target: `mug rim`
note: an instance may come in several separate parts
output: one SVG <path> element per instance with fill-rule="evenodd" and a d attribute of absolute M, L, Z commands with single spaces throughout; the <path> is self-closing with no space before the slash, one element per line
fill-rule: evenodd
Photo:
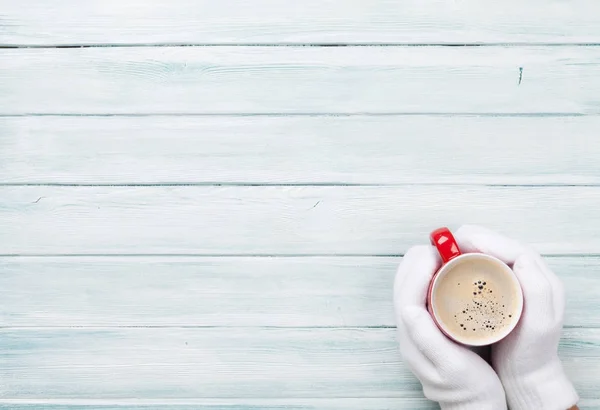
<path fill-rule="evenodd" d="M 439 329 L 448 337 L 454 341 L 463 345 L 476 347 L 494 344 L 508 336 L 517 326 L 521 318 L 524 306 L 524 299 L 522 289 L 519 281 L 512 269 L 505 263 L 496 257 L 482 253 L 472 252 L 474 253 L 463 253 L 447 262 L 442 265 L 436 272 L 430 283 L 428 294 L 428 302 L 430 313 Z M 433 301 L 435 289 L 439 279 L 445 276 L 459 262 L 464 260 L 473 258 L 484 259 L 500 265 L 510 277 L 515 286 L 517 293 L 517 301 L 518 305 L 514 315 L 515 317 L 510 325 L 502 332 L 493 337 L 480 342 L 468 342 L 460 339 L 460 337 L 452 334 L 438 317 Z"/>

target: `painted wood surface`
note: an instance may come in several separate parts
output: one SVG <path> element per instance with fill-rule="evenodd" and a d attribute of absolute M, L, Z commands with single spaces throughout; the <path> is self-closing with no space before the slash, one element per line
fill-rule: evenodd
<path fill-rule="evenodd" d="M 13 327 L 215 327 L 395 327 L 391 294 L 395 273 L 401 258 L 383 257 L 157 257 L 30 257 L 24 258 L 0 257 L 0 300 L 4 301 L 0 314 L 0 328 Z M 567 295 L 565 328 L 600 327 L 600 318 L 596 313 L 600 290 L 600 259 L 596 257 L 548 257 L 547 264 L 562 279 Z"/>
<path fill-rule="evenodd" d="M 357 44 L 381 43 L 404 44 L 427 43 L 441 44 L 524 43 L 532 42 L 555 43 L 597 43 L 600 36 L 600 9 L 597 2 L 593 0 L 484 2 L 473 0 L 444 1 L 440 0 L 418 1 L 371 0 L 367 3 L 341 0 L 306 0 L 299 3 L 293 0 L 257 0 L 251 1 L 223 0 L 216 3 L 210 0 L 127 0 L 94 0 L 77 3 L 75 8 L 71 0 L 30 0 L 24 3 L 18 3 L 11 0 L 0 0 L 0 45 L 162 44 L 169 43 L 198 44 L 287 44 L 292 43 L 315 44 Z"/>
<path fill-rule="evenodd" d="M 366 409 L 375 410 L 407 409 L 422 410 L 440 410 L 438 405 L 423 398 L 366 398 L 337 398 L 335 399 L 208 399 L 184 400 L 55 400 L 34 400 L 12 400 L 0 401 L 0 409 L 7 410 L 83 410 L 108 409 L 131 410 L 193 410 L 200 409 L 223 410 L 279 410 L 283 409 L 304 410 L 362 410 Z M 579 403 L 582 408 L 594 410 L 600 408 L 600 400 L 584 398 Z"/>
<path fill-rule="evenodd" d="M 600 253 L 600 240 L 597 234 L 600 224 L 600 191 L 595 187 L 544 187 L 432 186 L 371 186 L 367 187 L 329 186 L 165 186 L 66 187 L 44 186 L 3 186 L 0 192 L 0 255 L 122 254 L 213 255 L 399 255 L 415 244 L 427 243 L 430 230 L 441 225 L 457 228 L 464 223 L 482 224 L 534 245 L 545 254 L 577 254 Z"/>
<path fill-rule="evenodd" d="M 486 114 L 509 113 L 549 113 L 596 114 L 600 113 L 600 84 L 597 80 L 600 63 L 600 47 L 539 47 L 256 47 L 162 47 L 140 48 L 28 49 L 1 49 L 0 82 L 0 113 L 6 114 L 174 114 L 188 113 L 201 114 L 302 114 L 470 113 Z"/>
<path fill-rule="evenodd" d="M 341 1 L 210 0 L 33 0 L 22 3 L 0 0 L 0 409 L 39 410 L 141 409 L 145 410 L 236 409 L 434 409 L 438 407 L 424 399 L 418 383 L 398 357 L 391 296 L 393 278 L 402 254 L 415 243 L 426 243 L 430 228 L 479 223 L 536 245 L 565 284 L 568 300 L 560 355 L 581 396 L 581 408 L 599 409 L 600 317 L 598 306 L 600 202 L 597 131 L 599 127 L 600 4 L 593 0 L 483 2 L 472 0 Z"/>
<path fill-rule="evenodd" d="M 351 398 L 349 399 L 250 399 L 228 400 L 224 399 L 174 400 L 167 401 L 163 400 L 28 400 L 24 401 L 18 400 L 11 401 L 7 404 L 0 404 L 0 409 L 13 410 L 86 410 L 101 409 L 138 410 L 191 410 L 200 409 L 223 410 L 240 410 L 244 409 L 257 410 L 279 410 L 283 409 L 304 410 L 314 410 L 318 409 L 329 410 L 362 410 L 366 409 L 373 410 L 407 409 L 424 410 L 440 409 L 438 405 L 423 399 L 399 398 L 373 399 Z M 582 399 L 579 405 L 586 409 L 600 409 L 600 401 L 593 399 Z"/>
<path fill-rule="evenodd" d="M 600 142 L 597 136 L 600 125 L 600 116 L 555 117 L 539 116 L 516 117 L 444 116 L 299 116 L 246 116 L 232 117 L 210 116 L 74 117 L 0 117 L 0 182 L 6 184 L 215 184 L 466 184 L 583 185 L 600 183 Z"/>
<path fill-rule="evenodd" d="M 188 398 L 347 398 L 356 396 L 368 398 L 421 397 L 421 386 L 399 358 L 395 329 L 222 329 L 103 329 L 38 329 L 0 329 L 0 343 L 12 352 L 4 357 L 0 375 L 4 383 L 2 397 L 14 399 L 50 398 L 71 399 L 142 397 L 147 399 Z M 600 365 L 600 329 L 569 329 L 564 331 L 559 351 L 565 370 L 583 398 L 597 398 L 597 380 L 595 372 L 581 372 L 581 366 L 596 370 Z"/>
<path fill-rule="evenodd" d="M 107 409 L 130 410 L 195 410 L 200 409 L 223 410 L 280 410 L 284 409 L 299 410 L 380 410 L 401 409 L 430 410 L 439 409 L 438 405 L 423 398 L 354 398 L 314 399 L 297 398 L 287 399 L 257 399 L 248 398 L 244 399 L 185 399 L 154 400 L 144 399 L 126 400 L 62 399 L 45 399 L 41 400 L 29 399 L 0 400 L 0 409 L 5 410 L 84 410 Z M 600 408 L 598 401 L 584 399 L 583 404 L 587 410 Z"/>

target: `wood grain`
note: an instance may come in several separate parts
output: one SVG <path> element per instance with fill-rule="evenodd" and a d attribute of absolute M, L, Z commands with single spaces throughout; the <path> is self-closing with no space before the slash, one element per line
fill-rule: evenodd
<path fill-rule="evenodd" d="M 599 229 L 600 188 L 594 187 L 498 187 L 476 186 L 323 187 L 253 186 L 102 187 L 6 186 L 0 189 L 0 254 L 163 254 L 228 255 L 398 255 L 417 243 L 428 243 L 429 230 L 445 224 L 455 229 L 466 223 L 481 224 L 532 244 L 545 254 L 583 254 L 600 252 Z"/>
<path fill-rule="evenodd" d="M 0 327 L 70 326 L 104 327 L 108 326 L 195 327 L 219 326 L 224 327 L 362 327 L 395 326 L 391 291 L 399 258 L 345 257 L 277 258 L 134 257 L 10 258 L 0 258 L 0 299 L 4 303 L 0 313 Z M 600 327 L 600 315 L 596 309 L 600 279 L 600 258 L 551 257 L 547 259 L 549 266 L 564 282 L 567 298 L 565 327 Z"/>
<path fill-rule="evenodd" d="M 599 5 L 594 0 L 540 1 L 522 2 L 511 0 L 500 3 L 469 0 L 452 1 L 432 0 L 427 1 L 409 0 L 399 2 L 391 0 L 371 0 L 368 4 L 338 0 L 306 0 L 302 2 L 267 0 L 244 1 L 238 0 L 224 0 L 217 3 L 207 0 L 149 0 L 96 0 L 83 2 L 74 8 L 69 0 L 30 0 L 22 4 L 7 0 L 0 0 L 0 44 L 48 45 L 182 43 L 186 44 L 289 43 L 324 43 L 328 44 L 369 43 L 429 43 L 452 44 L 476 43 L 577 42 L 598 42 L 600 35 Z"/>
<path fill-rule="evenodd" d="M 13 400 L 0 400 L 0 409 L 13 410 L 93 410 L 97 409 L 142 410 L 191 410 L 200 409 L 223 410 L 279 410 L 283 409 L 302 410 L 362 410 L 366 409 L 373 410 L 407 409 L 422 410 L 439 410 L 439 406 L 435 403 L 422 398 L 376 398 L 372 399 L 358 398 L 338 399 L 222 399 L 170 400 L 145 400 L 141 399 L 127 400 L 64 400 L 49 399 Z M 583 409 L 600 409 L 600 400 L 589 398 L 585 398 L 578 403 Z"/>
<path fill-rule="evenodd" d="M 234 400 L 220 400 L 166 401 L 120 400 L 116 401 L 94 400 L 85 401 L 75 400 L 58 401 L 50 400 L 29 400 L 26 405 L 23 401 L 11 401 L 6 405 L 0 404 L 0 409 L 21 410 L 31 409 L 40 410 L 86 410 L 114 408 L 121 410 L 185 410 L 200 409 L 223 410 L 274 410 L 289 409 L 300 410 L 317 409 L 324 410 L 337 409 L 362 410 L 366 409 L 373 410 L 380 410 L 401 409 L 405 408 L 419 410 L 439 410 L 439 406 L 435 403 L 424 399 L 392 398 L 388 399 L 366 399 L 353 398 L 347 399 L 272 399 L 254 400 L 250 399 Z M 582 399 L 579 404 L 582 408 L 595 410 L 600 408 L 600 401 L 595 399 Z"/>
<path fill-rule="evenodd" d="M 600 116 L 568 117 L 476 117 L 413 116 L 289 117 L 152 116 L 145 117 L 0 117 L 0 183 L 123 184 L 206 184 L 214 183 L 247 184 L 427 184 L 435 183 L 464 184 L 600 184 L 600 144 L 595 131 L 600 128 Z"/>
<path fill-rule="evenodd" d="M 21 49 L 0 49 L 0 96 L 0 114 L 20 115 L 27 114 L 196 114 L 301 114 L 478 113 L 538 113 L 596 114 L 600 112 L 600 84 L 597 80 L 600 52 L 599 47 L 382 47 L 176 47 L 150 47 L 145 48 Z"/>
<path fill-rule="evenodd" d="M 439 410 L 439 405 L 424 398 L 354 398 L 318 399 L 302 399 L 296 398 L 280 399 L 198 399 L 146 400 L 142 399 L 88 400 L 83 399 L 75 400 L 40 399 L 8 400 L 0 400 L 0 409 L 13 410 L 82 410 L 107 409 L 130 410 L 195 410 L 199 409 L 222 410 L 280 410 L 284 409 L 295 410 L 384 410 L 408 408 L 418 410 Z M 585 409 L 593 409 L 600 408 L 597 401 L 585 400 Z"/>
<path fill-rule="evenodd" d="M 145 399 L 236 398 L 337 398 L 362 397 L 367 398 L 392 397 L 421 398 L 421 386 L 400 360 L 394 329 L 156 329 L 98 329 L 5 329 L 0 331 L 0 350 L 11 352 L 3 357 L 0 378 L 3 382 L 2 399 L 120 399 L 141 397 Z M 600 329 L 571 329 L 564 331 L 559 353 L 567 373 L 583 398 L 597 398 L 597 370 L 600 365 Z M 580 371 L 584 362 L 587 370 Z"/>
<path fill-rule="evenodd" d="M 200 409 L 223 410 L 279 410 L 283 409 L 304 410 L 324 410 L 337 409 L 360 410 L 388 410 L 392 409 L 439 410 L 439 406 L 435 403 L 424 399 L 403 398 L 373 399 L 353 398 L 349 399 L 261 399 L 217 400 L 204 399 L 194 400 L 171 400 L 167 401 L 139 400 L 27 400 L 11 400 L 5 405 L 0 404 L 0 409 L 21 410 L 88 410 L 114 408 L 121 410 L 190 410 Z M 581 408 L 590 409 L 600 409 L 600 400 L 587 398 L 580 401 Z"/>
<path fill-rule="evenodd" d="M 581 396 L 581 407 L 599 410 L 600 317 L 597 313 L 600 244 L 598 144 L 593 131 L 599 128 L 600 6 L 593 0 L 484 3 L 474 0 L 374 0 L 368 3 L 342 1 L 238 0 L 90 0 L 74 6 L 73 0 L 0 1 L 0 332 L 0 409 L 84 410 L 109 408 L 154 410 L 229 409 L 437 409 L 423 398 L 419 384 L 399 358 L 394 326 L 391 288 L 399 256 L 415 243 L 426 243 L 429 230 L 440 225 L 482 224 L 536 245 L 565 283 L 568 302 L 560 355 Z M 488 47 L 442 47 L 467 44 Z"/>

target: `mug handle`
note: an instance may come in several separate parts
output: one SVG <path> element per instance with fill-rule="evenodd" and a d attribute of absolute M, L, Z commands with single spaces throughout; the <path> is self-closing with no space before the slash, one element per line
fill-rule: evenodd
<path fill-rule="evenodd" d="M 441 227 L 431 232 L 430 237 L 431 244 L 436 247 L 439 253 L 443 263 L 445 263 L 461 255 L 461 252 L 455 239 L 450 231 L 447 227 Z"/>

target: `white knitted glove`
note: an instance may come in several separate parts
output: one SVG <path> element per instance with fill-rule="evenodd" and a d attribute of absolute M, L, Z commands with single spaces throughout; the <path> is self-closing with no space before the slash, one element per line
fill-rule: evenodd
<path fill-rule="evenodd" d="M 504 386 L 510 410 L 566 410 L 578 402 L 578 396 L 572 384 L 568 379 L 563 369 L 557 353 L 562 326 L 565 307 L 565 297 L 562 284 L 557 276 L 550 271 L 540 256 L 531 247 L 522 245 L 515 241 L 478 226 L 463 226 L 454 235 L 462 252 L 481 252 L 497 257 L 512 267 L 522 287 L 525 302 L 522 317 L 516 329 L 504 339 L 492 347 L 492 363 Z"/>
<path fill-rule="evenodd" d="M 441 263 L 436 250 L 430 246 L 418 246 L 409 250 L 399 266 L 394 285 L 394 300 L 400 350 L 404 360 L 422 385 L 424 394 L 428 399 L 439 402 L 441 409 L 446 410 L 506 410 L 505 396 L 500 380 L 490 365 L 474 352 L 453 342 L 441 333 L 433 321 L 426 307 L 426 300 L 429 283 Z"/>

